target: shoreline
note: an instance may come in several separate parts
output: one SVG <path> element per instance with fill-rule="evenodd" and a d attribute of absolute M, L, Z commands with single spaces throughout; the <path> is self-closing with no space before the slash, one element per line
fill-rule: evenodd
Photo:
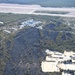
<path fill-rule="evenodd" d="M 49 7 L 54 8 L 75 8 L 74 6 L 72 7 L 66 6 L 68 7 L 62 6 L 64 7 L 58 6 L 54 7 L 56 6 L 52 7 L 54 6 L 42 6 L 38 4 L 29 4 L 17 3 L 0 3 L 1 6 L 1 4 L 4 5 L 23 5 L 21 6 L 26 5 L 36 5 L 42 7 L 49 8 L 47 7 L 51 8 Z"/>
<path fill-rule="evenodd" d="M 42 7 L 39 5 L 34 5 L 36 4 L 32 5 L 26 5 L 22 4 L 24 5 L 20 4 L 10 4 L 6 3 L 8 4 L 4 3 L 0 3 L 0 13 L 8 13 L 21 14 L 27 14 L 40 15 L 54 16 L 70 17 L 75 17 L 75 8 L 74 7 L 70 8 L 60 8 L 46 7 Z M 60 12 L 70 12 L 67 14 L 56 14 L 42 13 L 37 13 L 34 11 L 52 11 L 57 12 L 55 11 Z"/>

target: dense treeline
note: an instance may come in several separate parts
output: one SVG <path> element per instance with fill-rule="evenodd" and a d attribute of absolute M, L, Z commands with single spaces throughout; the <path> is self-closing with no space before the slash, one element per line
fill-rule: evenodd
<path fill-rule="evenodd" d="M 0 14 L 0 18 L 1 16 L 0 20 L 4 22 L 5 23 L 4 26 L 6 27 L 10 25 L 11 25 L 11 26 L 20 24 L 21 22 L 27 20 L 32 19 L 42 21 L 43 29 L 38 29 L 34 27 L 26 27 L 22 30 L 18 31 L 17 33 L 13 33 L 9 35 L 10 34 L 6 34 L 1 31 L 0 34 L 0 75 L 54 75 L 58 74 L 56 75 L 61 75 L 61 73 L 43 73 L 41 69 L 41 63 L 45 58 L 46 56 L 45 49 L 55 50 L 61 52 L 63 52 L 65 50 L 72 51 L 70 50 L 75 51 L 75 34 L 71 33 L 74 32 L 74 29 L 70 28 L 72 27 L 67 25 L 67 21 L 69 21 L 69 23 L 73 26 L 75 18 L 64 18 L 56 17 L 42 16 L 26 15 L 14 14 L 8 13 L 10 14 Z M 1 28 L 3 27 L 2 25 Z"/>

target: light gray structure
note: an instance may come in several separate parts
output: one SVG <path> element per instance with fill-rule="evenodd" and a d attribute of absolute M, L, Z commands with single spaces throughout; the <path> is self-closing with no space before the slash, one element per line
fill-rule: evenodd
<path fill-rule="evenodd" d="M 75 55 L 75 52 L 71 51 L 70 52 L 66 51 L 64 51 L 64 53 L 57 52 L 55 51 L 51 51 L 47 49 L 45 52 L 47 53 L 46 60 L 44 61 L 42 61 L 41 66 L 43 72 L 62 72 L 62 75 L 74 75 L 75 67 L 75 57 L 74 59 Z"/>

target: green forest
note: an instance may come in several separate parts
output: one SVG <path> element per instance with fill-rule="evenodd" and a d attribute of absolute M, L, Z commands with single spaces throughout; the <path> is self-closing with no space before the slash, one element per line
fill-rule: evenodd
<path fill-rule="evenodd" d="M 55 51 L 64 52 L 64 50 L 71 51 L 75 51 L 75 29 L 73 29 L 75 25 L 74 26 L 75 22 L 75 18 L 57 17 L 45 16 L 25 15 L 21 14 L 17 14 L 7 13 L 9 14 L 0 13 L 0 21 L 4 22 L 4 24 L 2 25 L 0 25 L 0 75 L 54 75 L 58 74 L 56 75 L 61 75 L 61 73 L 43 73 L 40 66 L 41 65 L 41 61 L 45 60 L 46 55 L 45 50 L 48 49 Z M 42 21 L 43 29 L 38 29 L 35 27 L 25 27 L 22 29 L 17 31 L 17 32 L 9 34 L 4 33 L 3 31 L 4 27 L 9 27 L 7 26 L 11 27 L 20 25 L 22 21 L 28 20 L 31 19 Z M 69 23 L 70 25 L 67 24 Z"/>

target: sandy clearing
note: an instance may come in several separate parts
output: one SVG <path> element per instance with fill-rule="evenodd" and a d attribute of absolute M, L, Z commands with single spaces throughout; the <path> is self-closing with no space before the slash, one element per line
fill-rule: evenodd
<path fill-rule="evenodd" d="M 56 8 L 46 7 L 42 7 L 39 5 L 26 5 L 12 4 L 0 4 L 0 12 L 3 13 L 9 13 L 22 14 L 27 14 L 40 15 L 54 16 L 70 17 L 75 17 L 75 8 Z M 61 11 L 66 12 L 70 12 L 67 14 L 56 14 L 42 13 L 36 13 L 33 11 L 59 11 L 59 12 Z"/>
<path fill-rule="evenodd" d="M 34 15 L 44 15 L 51 16 L 55 16 L 66 17 L 75 17 L 75 15 L 65 14 L 67 15 L 57 14 L 53 14 L 41 13 L 31 13 Z"/>

